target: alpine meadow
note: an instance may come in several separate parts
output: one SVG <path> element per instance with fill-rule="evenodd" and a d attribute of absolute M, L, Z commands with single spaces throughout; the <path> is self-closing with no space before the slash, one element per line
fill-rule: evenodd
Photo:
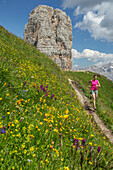
<path fill-rule="evenodd" d="M 0 104 L 1 108 L 0 115 L 0 169 L 3 170 L 28 170 L 26 169 L 35 170 L 41 169 L 44 170 L 54 169 L 59 170 L 66 170 L 83 169 L 94 170 L 113 169 L 113 146 L 103 133 L 95 122 L 92 122 L 92 117 L 88 116 L 78 99 L 76 93 L 68 81 L 73 75 L 60 69 L 51 59 L 44 54 L 40 52 L 33 46 L 12 34 L 1 26 L 0 27 Z M 112 117 L 108 112 L 109 117 L 107 120 L 106 115 L 103 116 L 106 123 L 113 130 L 109 125 L 109 122 Z M 83 79 L 77 75 L 72 79 Z M 104 87 L 104 78 L 100 82 Z M 108 103 L 111 97 L 107 96 L 109 98 Z M 108 105 L 107 100 L 105 105 Z M 110 104 L 111 109 L 113 108 Z"/>

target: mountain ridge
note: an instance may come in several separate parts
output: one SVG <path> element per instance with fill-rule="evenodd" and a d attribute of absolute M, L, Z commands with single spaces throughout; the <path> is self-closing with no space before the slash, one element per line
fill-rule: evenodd
<path fill-rule="evenodd" d="M 93 65 L 89 67 L 83 68 L 79 68 L 77 67 L 73 68 L 73 71 L 89 71 L 97 73 L 103 75 L 109 79 L 113 81 L 113 62 L 104 63 L 100 62 L 98 63 Z"/>

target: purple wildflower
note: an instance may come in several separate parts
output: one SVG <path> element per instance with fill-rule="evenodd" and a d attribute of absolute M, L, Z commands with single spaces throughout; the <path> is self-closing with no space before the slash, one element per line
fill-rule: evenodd
<path fill-rule="evenodd" d="M 61 139 L 62 133 L 59 134 L 59 139 Z"/>
<path fill-rule="evenodd" d="M 48 96 L 47 92 L 45 96 L 47 97 Z"/>
<path fill-rule="evenodd" d="M 92 148 L 92 146 L 89 146 L 90 151 Z"/>
<path fill-rule="evenodd" d="M 3 127 L 4 131 L 6 128 L 4 125 Z"/>
<path fill-rule="evenodd" d="M 84 138 L 82 141 L 82 146 L 84 146 L 86 141 Z"/>
<path fill-rule="evenodd" d="M 0 58 L 3 59 L 3 57 Z"/>
<path fill-rule="evenodd" d="M 44 84 L 40 85 L 41 90 L 43 86 L 43 85 Z"/>
<path fill-rule="evenodd" d="M 39 87 L 40 86 L 37 86 L 37 90 Z"/>
<path fill-rule="evenodd" d="M 2 118 L 5 118 L 5 116 L 2 116 Z"/>
<path fill-rule="evenodd" d="M 57 100 L 57 97 L 55 97 L 55 100 Z"/>
<path fill-rule="evenodd" d="M 80 141 L 75 138 L 73 142 L 73 145 L 75 145 L 79 143 L 79 142 Z"/>
<path fill-rule="evenodd" d="M 26 84 L 28 82 L 26 81 L 23 83 Z"/>
<path fill-rule="evenodd" d="M 51 99 L 54 97 L 54 94 L 52 94 Z"/>
<path fill-rule="evenodd" d="M 87 150 L 85 150 L 85 153 L 87 153 Z"/>
<path fill-rule="evenodd" d="M 101 149 L 100 145 L 97 149 L 98 153 L 100 152 L 100 147 Z"/>
<path fill-rule="evenodd" d="M 48 88 L 48 85 L 45 87 Z"/>
<path fill-rule="evenodd" d="M 43 89 L 42 87 L 43 92 L 46 92 L 45 86 Z"/>
<path fill-rule="evenodd" d="M 1 129 L 1 133 L 4 134 L 5 133 L 5 129 Z"/>
<path fill-rule="evenodd" d="M 39 89 L 36 91 L 39 92 Z"/>

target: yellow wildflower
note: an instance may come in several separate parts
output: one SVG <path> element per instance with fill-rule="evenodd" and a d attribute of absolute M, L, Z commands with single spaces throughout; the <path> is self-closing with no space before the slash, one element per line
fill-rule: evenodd
<path fill-rule="evenodd" d="M 30 135 L 30 138 L 34 138 L 34 135 Z"/>
<path fill-rule="evenodd" d="M 49 160 L 47 159 L 46 158 L 45 162 L 49 163 Z"/>
<path fill-rule="evenodd" d="M 8 115 L 10 115 L 10 112 L 7 112 Z"/>
<path fill-rule="evenodd" d="M 75 147 L 75 145 L 73 145 L 73 150 Z"/>
<path fill-rule="evenodd" d="M 5 81 L 4 86 L 7 84 Z"/>
<path fill-rule="evenodd" d="M 34 147 L 30 147 L 29 151 L 30 149 L 30 152 L 32 152 L 34 151 Z"/>
<path fill-rule="evenodd" d="M 5 159 L 1 158 L 1 162 L 2 161 Z"/>
<path fill-rule="evenodd" d="M 15 120 L 14 123 L 16 124 L 20 121 L 17 120 Z"/>
<path fill-rule="evenodd" d="M 69 112 L 68 108 L 66 111 L 66 114 L 70 113 Z"/>
<path fill-rule="evenodd" d="M 66 120 L 69 116 L 70 115 L 64 115 L 64 117 Z"/>
<path fill-rule="evenodd" d="M 24 154 L 28 153 L 27 152 L 26 148 L 24 151 Z"/>
<path fill-rule="evenodd" d="M 33 157 L 37 156 L 35 155 L 37 154 L 33 154 Z"/>
<path fill-rule="evenodd" d="M 69 170 L 69 167 L 65 167 L 64 165 L 64 170 Z"/>
<path fill-rule="evenodd" d="M 57 132 L 58 132 L 58 129 L 55 128 L 54 131 Z"/>
<path fill-rule="evenodd" d="M 6 92 L 6 96 L 9 96 L 8 92 L 7 94 Z"/>
<path fill-rule="evenodd" d="M 40 122 L 40 126 L 41 125 L 44 123 Z"/>
<path fill-rule="evenodd" d="M 25 143 L 23 143 L 22 146 L 22 148 L 25 148 Z"/>
<path fill-rule="evenodd" d="M 92 147 L 92 142 L 90 142 L 89 143 Z"/>
<path fill-rule="evenodd" d="M 93 163 L 89 161 L 89 164 L 92 165 Z"/>
<path fill-rule="evenodd" d="M 83 138 L 78 138 L 79 140 L 83 140 Z"/>

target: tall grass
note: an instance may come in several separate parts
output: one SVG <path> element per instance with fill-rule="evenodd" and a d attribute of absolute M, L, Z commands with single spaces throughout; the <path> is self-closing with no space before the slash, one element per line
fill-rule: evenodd
<path fill-rule="evenodd" d="M 98 127 L 91 123 L 90 119 L 80 104 L 74 91 L 68 82 L 67 75 L 48 57 L 43 54 L 27 43 L 10 33 L 1 26 L 0 29 L 0 104 L 1 108 L 0 115 L 0 170 L 11 169 L 45 169 L 76 169 L 74 168 L 83 169 L 92 169 L 94 168 L 99 169 L 105 167 L 110 169 L 112 165 L 111 158 L 113 151 L 112 146 Z"/>

